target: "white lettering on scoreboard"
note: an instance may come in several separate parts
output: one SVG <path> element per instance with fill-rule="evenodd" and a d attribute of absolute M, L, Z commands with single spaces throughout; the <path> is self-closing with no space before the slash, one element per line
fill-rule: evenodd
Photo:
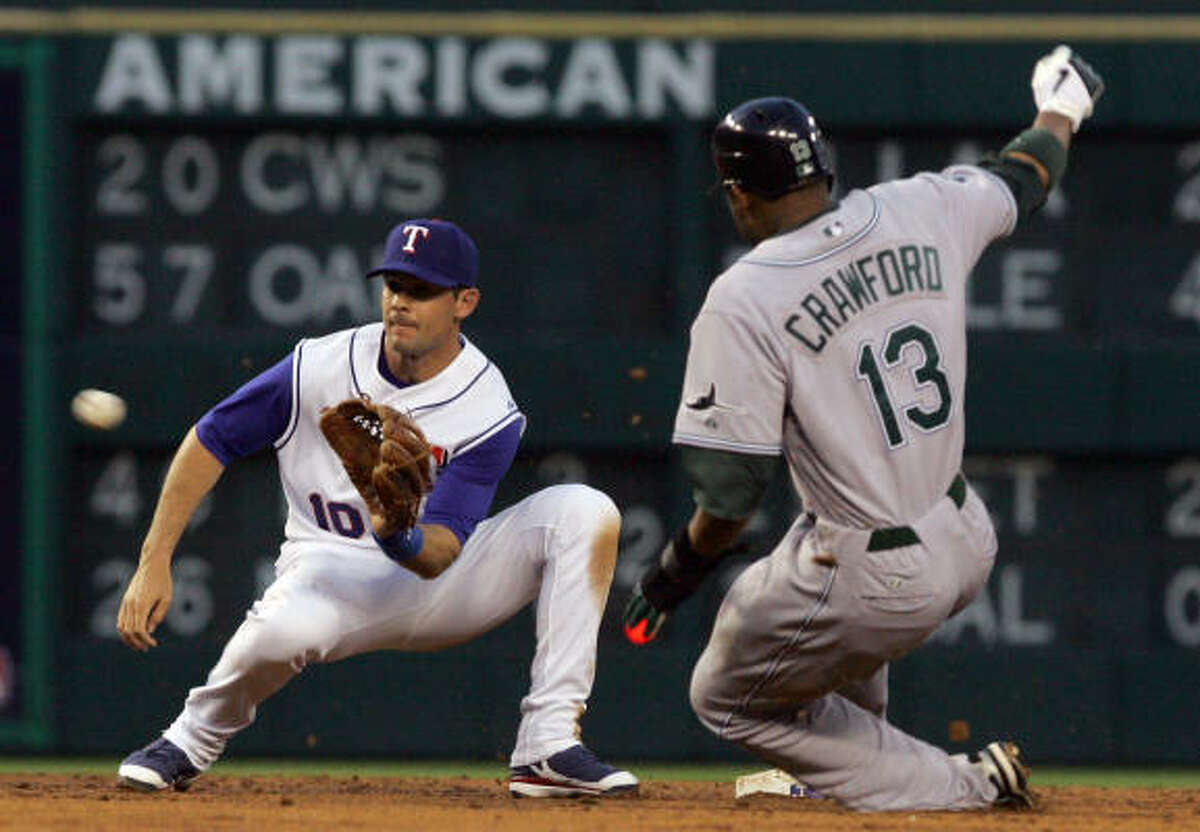
<path fill-rule="evenodd" d="M 280 215 L 302 212 L 365 214 L 381 210 L 402 214 L 427 212 L 441 203 L 446 193 L 441 144 L 425 134 L 322 134 L 277 131 L 256 135 L 238 149 L 237 171 L 242 197 L 265 214 Z M 195 216 L 211 208 L 219 192 L 223 174 L 217 152 L 209 140 L 189 134 L 172 139 L 160 153 L 145 139 L 126 132 L 104 138 L 98 145 L 95 160 L 100 173 L 95 206 L 99 216 L 109 218 L 144 216 L 153 212 L 151 188 L 159 187 L 167 208 L 182 216 Z"/>
<path fill-rule="evenodd" d="M 365 322 L 378 316 L 377 299 L 373 286 L 362 278 L 370 264 L 360 262 L 352 250 L 344 246 L 333 246 L 324 262 L 310 248 L 296 244 L 280 244 L 269 247 L 259 255 L 250 268 L 248 288 L 251 305 L 263 321 L 275 326 L 286 327 L 315 323 L 326 324 L 340 311 L 346 311 L 353 320 Z M 292 292 L 280 287 L 285 280 L 298 285 Z M 371 262 L 379 261 L 378 255 Z"/>
<path fill-rule="evenodd" d="M 588 38 L 565 42 L 523 37 L 503 37 L 472 44 L 453 36 L 430 41 L 402 36 L 289 35 L 270 39 L 238 34 L 221 39 L 195 33 L 176 38 L 172 63 L 164 41 L 138 34 L 123 34 L 111 40 L 91 100 L 95 112 L 105 114 L 138 111 L 160 114 L 199 114 L 224 110 L 249 116 L 264 113 L 327 116 L 351 115 L 460 116 L 472 108 L 502 119 L 549 117 L 570 119 L 592 114 L 615 119 L 659 119 L 675 112 L 691 118 L 708 118 L 713 112 L 715 51 L 710 41 L 692 40 L 678 44 L 651 38 L 632 42 L 633 61 L 621 62 L 616 40 Z"/>
<path fill-rule="evenodd" d="M 244 195 L 253 206 L 270 215 L 313 210 L 328 214 L 350 210 L 363 214 L 382 208 L 401 215 L 424 213 L 441 203 L 447 189 L 440 163 L 443 153 L 437 140 L 422 134 L 357 136 L 353 135 L 307 135 L 289 132 L 273 132 L 256 136 L 247 143 L 240 160 L 240 181 Z"/>
<path fill-rule="evenodd" d="M 967 283 L 968 303 L 968 326 L 973 330 L 1057 331 L 1063 329 L 1063 314 L 1052 295 L 1054 285 L 1059 282 L 1063 271 L 1063 257 L 1058 251 L 1050 249 L 1032 249 L 1010 248 L 1000 253 L 999 298 L 989 305 L 974 298 L 976 280 Z"/>
<path fill-rule="evenodd" d="M 1030 579 L 1021 565 L 1005 564 L 997 567 L 988 585 L 984 587 L 974 601 L 957 615 L 942 624 L 931 638 L 935 643 L 956 644 L 963 640 L 966 632 L 973 631 L 981 643 L 990 646 L 999 644 L 1028 647 L 1049 645 L 1055 642 L 1058 630 L 1055 620 L 1030 618 L 1024 603 L 1024 589 Z"/>
<path fill-rule="evenodd" d="M 1175 571 L 1168 580 L 1164 589 L 1163 614 L 1167 632 L 1171 640 L 1179 646 L 1191 648 L 1200 647 L 1200 570 L 1200 566 L 1189 565 Z"/>
<path fill-rule="evenodd" d="M 124 132 L 101 138 L 95 146 L 96 183 L 93 207 L 98 218 L 115 226 L 102 231 L 91 249 L 91 311 L 97 320 L 108 326 L 125 327 L 143 322 L 165 294 L 168 322 L 185 325 L 196 320 L 219 275 L 228 280 L 230 252 L 208 241 L 126 238 L 116 227 L 164 215 L 210 222 L 222 210 L 216 203 L 224 185 L 233 201 L 265 216 L 421 215 L 435 213 L 447 194 L 442 144 L 431 136 L 415 133 L 328 134 L 274 130 L 249 136 L 233 147 L 232 158 L 221 158 L 212 139 L 183 134 L 161 142 Z M 355 251 L 343 244 L 314 245 L 313 240 L 260 240 L 260 249 L 249 254 L 242 278 L 247 302 L 259 321 L 281 328 L 328 323 L 339 313 L 357 322 L 378 316 L 376 287 L 361 276 L 380 257 L 379 246 Z"/>

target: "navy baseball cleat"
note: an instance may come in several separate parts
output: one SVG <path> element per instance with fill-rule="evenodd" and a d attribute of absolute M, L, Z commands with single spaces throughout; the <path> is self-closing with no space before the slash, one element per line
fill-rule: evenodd
<path fill-rule="evenodd" d="M 635 793 L 638 788 L 638 779 L 629 772 L 615 768 L 603 762 L 589 749 L 580 743 L 536 763 L 511 767 L 509 789 L 513 797 L 562 797 L 624 795 Z"/>
<path fill-rule="evenodd" d="M 120 785 L 137 790 L 150 791 L 172 788 L 184 792 L 201 773 L 191 762 L 183 751 L 163 736 L 145 747 L 129 755 L 121 764 L 118 771 Z"/>
<path fill-rule="evenodd" d="M 978 761 L 991 783 L 997 787 L 999 794 L 994 803 L 998 807 L 1025 809 L 1034 807 L 1034 796 L 1029 787 L 1029 769 L 1020 761 L 1020 750 L 1014 742 L 998 741 L 989 744 L 978 753 Z"/>

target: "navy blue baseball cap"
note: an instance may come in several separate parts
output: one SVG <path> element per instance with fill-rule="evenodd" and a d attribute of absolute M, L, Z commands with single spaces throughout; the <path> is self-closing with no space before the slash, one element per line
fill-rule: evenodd
<path fill-rule="evenodd" d="M 433 284 L 446 287 L 475 286 L 478 268 L 478 250 L 470 236 L 451 221 L 437 219 L 411 219 L 400 223 L 391 230 L 386 241 L 384 262 L 367 272 L 367 277 L 394 272 L 406 273 Z"/>

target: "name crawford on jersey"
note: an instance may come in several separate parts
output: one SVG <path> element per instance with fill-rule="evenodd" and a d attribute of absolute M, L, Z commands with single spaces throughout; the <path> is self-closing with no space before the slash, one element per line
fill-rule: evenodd
<path fill-rule="evenodd" d="M 914 292 L 941 293 L 943 288 L 939 254 L 935 246 L 904 245 L 899 247 L 883 249 L 847 263 L 822 279 L 818 287 L 804 296 L 800 303 L 801 311 L 791 314 L 785 322 L 785 330 L 815 353 L 820 353 L 831 337 L 854 316 L 883 299 Z"/>

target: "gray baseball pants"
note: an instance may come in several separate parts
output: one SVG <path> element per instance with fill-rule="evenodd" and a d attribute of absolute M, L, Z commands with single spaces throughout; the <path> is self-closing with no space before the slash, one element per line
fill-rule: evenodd
<path fill-rule="evenodd" d="M 911 527 L 920 542 L 868 552 L 872 532 L 835 526 L 806 514 L 796 521 L 771 554 L 750 565 L 734 582 L 720 607 L 709 643 L 694 668 L 690 694 L 698 718 L 716 734 L 739 745 L 850 808 L 868 811 L 966 809 L 989 807 L 998 794 L 978 766 L 906 734 L 887 721 L 887 663 L 915 649 L 946 619 L 963 608 L 980 592 L 992 568 L 997 546 L 992 523 L 980 498 L 968 486 L 961 508 L 947 495 Z"/>

